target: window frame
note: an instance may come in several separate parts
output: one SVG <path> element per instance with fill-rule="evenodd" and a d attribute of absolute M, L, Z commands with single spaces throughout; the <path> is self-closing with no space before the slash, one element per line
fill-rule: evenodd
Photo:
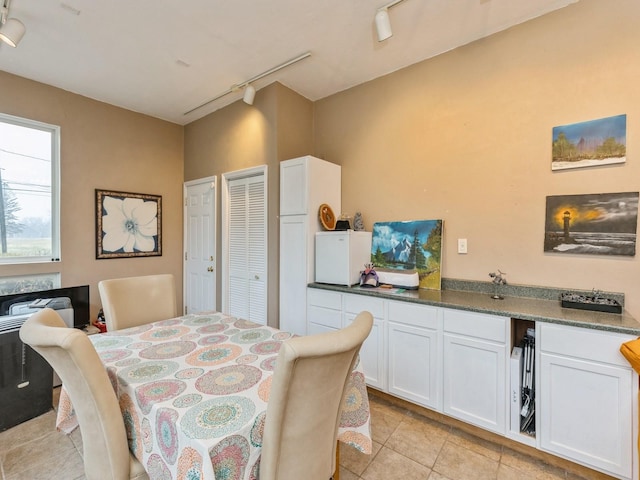
<path fill-rule="evenodd" d="M 51 258 L 48 259 L 43 256 L 8 257 L 0 258 L 0 265 L 5 265 L 26 264 L 59 262 L 61 258 L 60 225 L 60 208 L 61 186 L 60 178 L 61 162 L 60 154 L 61 132 L 60 126 L 21 117 L 11 115 L 0 112 L 0 122 L 51 133 Z"/>

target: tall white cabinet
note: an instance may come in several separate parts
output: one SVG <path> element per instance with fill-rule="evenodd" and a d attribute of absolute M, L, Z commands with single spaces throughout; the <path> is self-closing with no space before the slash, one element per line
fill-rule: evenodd
<path fill-rule="evenodd" d="M 280 224 L 279 319 L 279 328 L 300 335 L 307 335 L 307 284 L 314 281 L 315 273 L 314 269 L 315 255 L 315 233 L 322 230 L 318 215 L 319 206 L 324 203 L 328 204 L 337 217 L 341 211 L 341 166 L 310 156 L 305 156 L 280 162 Z"/>

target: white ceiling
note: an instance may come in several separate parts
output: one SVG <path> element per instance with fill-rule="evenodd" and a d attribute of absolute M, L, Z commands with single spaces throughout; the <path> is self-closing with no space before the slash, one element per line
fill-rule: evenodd
<path fill-rule="evenodd" d="M 257 81 L 254 85 L 257 90 L 277 80 L 309 99 L 314 101 L 426 59 L 573 3 L 578 0 L 406 0 L 389 9 L 394 36 L 384 42 L 377 42 L 373 18 L 377 9 L 389 3 L 381 0 L 64 0 L 12 0 L 9 16 L 21 19 L 28 31 L 16 49 L 0 44 L 0 69 L 95 99 L 180 124 L 186 124 L 241 98 L 242 91 L 234 91 L 189 114 L 185 113 L 255 76 L 306 52 L 312 52 L 310 57 Z"/>

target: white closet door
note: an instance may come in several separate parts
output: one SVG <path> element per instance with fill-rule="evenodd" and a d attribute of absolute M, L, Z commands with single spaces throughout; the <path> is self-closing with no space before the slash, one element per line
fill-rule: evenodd
<path fill-rule="evenodd" d="M 248 206 L 248 260 L 249 274 L 248 278 L 249 286 L 249 320 L 267 325 L 267 289 L 266 266 L 267 257 L 266 246 L 266 206 L 264 176 L 248 178 L 247 200 Z"/>
<path fill-rule="evenodd" d="M 264 175 L 255 176 L 231 180 L 228 185 L 228 225 L 229 265 L 228 314 L 263 324 L 267 322 L 266 254 L 266 197 Z"/>

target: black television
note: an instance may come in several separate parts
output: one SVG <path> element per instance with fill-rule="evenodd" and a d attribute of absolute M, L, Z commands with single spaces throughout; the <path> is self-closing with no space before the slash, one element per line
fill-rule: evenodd
<path fill-rule="evenodd" d="M 33 305 L 38 300 L 44 300 L 39 304 L 43 306 L 50 306 L 55 309 L 55 303 L 50 303 L 47 305 L 47 299 L 68 298 L 73 309 L 73 327 L 81 329 L 90 324 L 89 285 L 78 286 L 61 288 L 23 293 L 0 295 L 0 316 L 11 315 L 11 306 L 17 304 L 23 304 L 29 302 Z"/>

